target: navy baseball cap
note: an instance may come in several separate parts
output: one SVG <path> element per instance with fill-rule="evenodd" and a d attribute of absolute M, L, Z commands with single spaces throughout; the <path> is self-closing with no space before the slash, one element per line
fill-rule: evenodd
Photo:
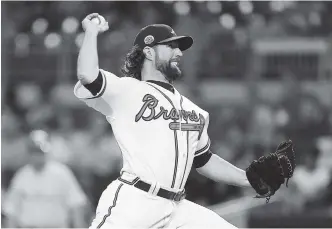
<path fill-rule="evenodd" d="M 189 36 L 177 36 L 173 29 L 169 26 L 164 24 L 153 24 L 147 26 L 140 30 L 140 31 L 137 35 L 134 42 L 134 45 L 138 45 L 142 50 L 145 46 L 149 46 L 151 47 L 155 45 L 160 44 L 166 43 L 172 41 L 177 41 L 179 45 L 179 49 L 182 51 L 189 49 L 192 46 L 193 42 L 193 38 Z"/>

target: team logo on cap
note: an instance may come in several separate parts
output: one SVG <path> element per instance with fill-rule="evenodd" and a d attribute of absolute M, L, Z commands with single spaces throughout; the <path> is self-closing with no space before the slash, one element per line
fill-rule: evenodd
<path fill-rule="evenodd" d="M 149 44 L 150 44 L 154 41 L 154 37 L 151 35 L 149 35 L 144 38 L 144 43 L 148 45 Z"/>

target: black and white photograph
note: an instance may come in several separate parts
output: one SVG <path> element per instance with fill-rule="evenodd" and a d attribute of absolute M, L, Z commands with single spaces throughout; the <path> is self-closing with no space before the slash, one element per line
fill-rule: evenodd
<path fill-rule="evenodd" d="M 332 228 L 332 2 L 326 1 L 167 1 L 1 1 L 1 228 L 140 228 L 204 229 L 209 228 Z"/>

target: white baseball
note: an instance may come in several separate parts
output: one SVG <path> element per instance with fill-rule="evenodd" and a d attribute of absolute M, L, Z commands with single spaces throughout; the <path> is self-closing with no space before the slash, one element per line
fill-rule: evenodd
<path fill-rule="evenodd" d="M 105 22 L 105 18 L 103 16 L 99 15 L 97 16 L 92 18 L 91 21 L 95 23 L 100 25 L 101 24 Z"/>

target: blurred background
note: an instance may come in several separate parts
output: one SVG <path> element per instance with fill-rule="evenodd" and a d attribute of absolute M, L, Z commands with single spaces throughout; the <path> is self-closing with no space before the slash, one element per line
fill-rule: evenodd
<path fill-rule="evenodd" d="M 1 1 L 1 174 L 2 203 L 6 200 L 6 194 L 15 173 L 29 162 L 29 155 L 25 140 L 32 129 L 42 129 L 50 135 L 51 151 L 47 155 L 50 159 L 65 164 L 74 174 L 87 197 L 85 222 L 87 227 L 93 215 L 101 193 L 112 180 L 118 178 L 121 167 L 121 155 L 111 129 L 104 117 L 86 106 L 73 96 L 73 87 L 76 82 L 76 64 L 78 52 L 84 35 L 81 26 L 81 21 L 88 13 L 97 12 L 105 17 L 110 25 L 110 30 L 99 36 L 99 48 L 100 67 L 119 75 L 124 56 L 129 50 L 135 36 L 142 27 L 152 23 L 165 23 L 173 27 L 177 34 L 191 35 L 195 41 L 194 46 L 183 54 L 183 77 L 176 85 L 182 93 L 210 113 L 209 135 L 212 141 L 212 151 L 244 170 L 253 159 L 273 151 L 281 140 L 292 139 L 295 144 L 297 168 L 288 188 L 283 186 L 267 205 L 264 200 L 255 200 L 242 189 L 213 182 L 200 176 L 193 170 L 187 183 L 188 199 L 212 209 L 238 227 L 331 227 L 332 223 L 332 18 L 332 2 L 268 1 L 264 2 L 238 1 L 211 1 L 109 2 L 5 2 Z"/>

